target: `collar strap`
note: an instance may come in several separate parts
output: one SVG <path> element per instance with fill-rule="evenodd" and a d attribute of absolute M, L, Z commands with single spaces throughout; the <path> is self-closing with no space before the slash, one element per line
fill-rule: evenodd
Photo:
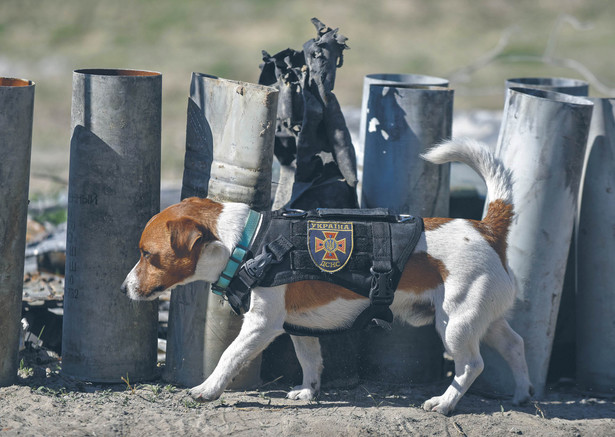
<path fill-rule="evenodd" d="M 250 246 L 253 241 L 262 220 L 262 214 L 250 209 L 248 216 L 241 238 L 233 251 L 225 268 L 216 283 L 212 284 L 211 289 L 213 293 L 223 296 L 230 282 L 234 277 L 245 259 Z"/>

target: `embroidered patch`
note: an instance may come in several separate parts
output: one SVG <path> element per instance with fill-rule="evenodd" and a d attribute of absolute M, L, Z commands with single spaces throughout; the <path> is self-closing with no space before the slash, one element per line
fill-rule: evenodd
<path fill-rule="evenodd" d="M 350 258 L 353 250 L 353 223 L 342 222 L 308 221 L 308 227 L 307 232 L 309 253 L 315 265 L 321 270 L 325 272 L 332 273 L 339 271 L 346 265 Z"/>

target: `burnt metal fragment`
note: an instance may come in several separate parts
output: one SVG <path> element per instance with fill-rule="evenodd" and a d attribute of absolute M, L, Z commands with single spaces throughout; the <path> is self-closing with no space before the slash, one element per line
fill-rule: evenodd
<path fill-rule="evenodd" d="M 346 44 L 347 38 L 339 33 L 337 29 L 332 29 L 313 17 L 312 22 L 317 30 L 317 37 L 306 42 L 301 52 L 288 48 L 272 56 L 264 52 L 259 83 L 276 86 L 280 91 L 274 152 L 282 167 L 280 181 L 273 209 L 283 207 L 309 209 L 319 207 L 358 207 L 356 195 L 357 176 L 355 150 L 338 101 L 333 92 L 337 69 L 343 65 L 343 50 L 349 48 Z"/>

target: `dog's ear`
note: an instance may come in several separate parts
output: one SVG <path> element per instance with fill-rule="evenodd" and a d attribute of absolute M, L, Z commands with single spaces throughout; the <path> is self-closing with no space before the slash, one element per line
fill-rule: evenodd
<path fill-rule="evenodd" d="M 193 219 L 187 217 L 183 217 L 178 219 L 167 222 L 167 227 L 170 234 L 170 242 L 172 248 L 178 257 L 186 257 L 197 248 L 201 248 L 204 243 L 213 240 L 213 236 L 210 231 Z"/>

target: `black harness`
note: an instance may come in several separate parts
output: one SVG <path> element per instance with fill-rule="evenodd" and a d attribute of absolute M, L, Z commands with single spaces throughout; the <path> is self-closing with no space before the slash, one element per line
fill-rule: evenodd
<path fill-rule="evenodd" d="M 311 211 L 285 210 L 262 213 L 257 230 L 237 249 L 241 255 L 232 257 L 229 263 L 238 266 L 229 270 L 228 266 L 220 281 L 211 287 L 214 293 L 226 296 L 231 307 L 238 314 L 249 309 L 251 289 L 258 286 L 268 287 L 308 280 L 316 280 L 337 284 L 370 299 L 370 305 L 357 318 L 351 327 L 332 330 L 318 330 L 286 324 L 283 329 L 294 335 L 318 336 L 353 329 L 362 329 L 371 323 L 378 326 L 389 327 L 394 317 L 390 309 L 401 274 L 423 231 L 423 221 L 419 217 L 391 214 L 388 209 L 319 209 Z"/>

